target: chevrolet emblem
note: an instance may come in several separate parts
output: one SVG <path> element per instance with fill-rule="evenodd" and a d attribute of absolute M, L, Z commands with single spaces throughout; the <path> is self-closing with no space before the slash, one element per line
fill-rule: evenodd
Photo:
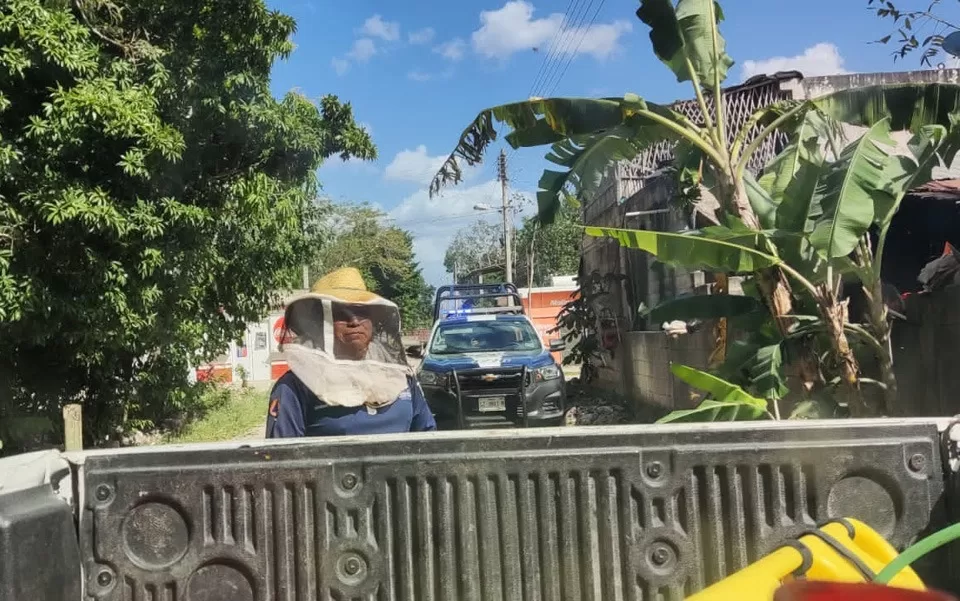
<path fill-rule="evenodd" d="M 493 382 L 499 379 L 501 377 L 497 374 L 485 374 L 480 378 L 485 382 Z"/>

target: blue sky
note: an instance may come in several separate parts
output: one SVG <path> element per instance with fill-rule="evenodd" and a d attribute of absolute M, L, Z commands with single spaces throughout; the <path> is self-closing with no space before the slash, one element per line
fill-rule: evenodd
<path fill-rule="evenodd" d="M 298 25 L 293 56 L 274 67 L 273 88 L 277 96 L 293 89 L 315 98 L 331 92 L 352 103 L 356 119 L 367 127 L 379 149 L 379 160 L 372 163 L 329 161 L 319 171 L 325 194 L 336 201 L 375 203 L 415 236 L 415 249 L 427 280 L 435 286 L 450 280 L 442 265 L 444 251 L 456 230 L 482 219 L 497 220 L 498 214 L 473 212 L 475 203 L 499 203 L 499 184 L 494 181 L 493 160 L 500 146 L 492 148 L 485 164 L 470 172 L 465 182 L 430 201 L 425 191 L 430 177 L 455 144 L 461 131 L 482 108 L 535 95 L 574 96 L 619 95 L 631 91 L 658 103 L 690 96 L 689 86 L 676 83 L 674 75 L 651 54 L 647 29 L 635 16 L 636 0 L 479 0 L 455 2 L 435 0 L 408 2 L 361 0 L 346 3 L 327 0 L 268 0 L 269 5 L 295 17 Z M 921 68 L 915 56 L 894 64 L 888 47 L 868 43 L 887 33 L 889 26 L 868 12 L 866 0 L 807 0 L 803 2 L 730 0 L 722 2 L 727 20 L 721 25 L 731 55 L 736 61 L 727 83 L 732 85 L 753 74 L 795 68 L 808 75 Z M 509 153 L 512 189 L 531 198 L 545 163 L 542 148 Z M 948 3 L 943 16 L 958 17 L 957 3 Z M 920 7 L 920 0 L 901 0 L 902 8 Z M 557 57 L 543 69 L 545 56 Z"/>

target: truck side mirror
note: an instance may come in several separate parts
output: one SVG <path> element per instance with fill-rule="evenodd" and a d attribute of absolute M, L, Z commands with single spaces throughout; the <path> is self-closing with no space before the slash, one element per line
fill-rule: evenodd
<path fill-rule="evenodd" d="M 423 358 L 423 348 L 420 344 L 415 346 L 411 346 L 406 349 L 406 354 L 411 357 L 416 358 Z"/>
<path fill-rule="evenodd" d="M 566 343 L 561 339 L 554 339 L 549 341 L 549 348 L 551 352 L 560 352 L 566 350 Z"/>

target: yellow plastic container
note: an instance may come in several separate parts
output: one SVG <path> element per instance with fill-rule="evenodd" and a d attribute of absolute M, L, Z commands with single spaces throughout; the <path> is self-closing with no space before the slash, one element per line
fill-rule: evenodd
<path fill-rule="evenodd" d="M 878 533 L 858 520 L 848 518 L 829 522 L 774 551 L 742 570 L 690 597 L 685 601 L 771 601 L 775 590 L 784 582 L 800 577 L 812 580 L 855 583 L 868 581 L 897 556 L 897 551 Z M 916 590 L 926 590 L 923 583 L 910 567 L 901 571 L 889 584 L 895 587 Z"/>

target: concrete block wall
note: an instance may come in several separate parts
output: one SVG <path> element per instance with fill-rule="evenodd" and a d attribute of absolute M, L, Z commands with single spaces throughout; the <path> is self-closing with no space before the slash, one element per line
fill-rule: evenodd
<path fill-rule="evenodd" d="M 655 404 L 671 410 L 689 408 L 695 405 L 688 386 L 673 376 L 670 367 L 671 361 L 699 369 L 705 369 L 712 349 L 713 341 L 713 324 L 704 324 L 700 330 L 673 338 L 662 332 L 627 332 L 623 339 L 623 385 L 627 393 L 636 403 Z"/>

